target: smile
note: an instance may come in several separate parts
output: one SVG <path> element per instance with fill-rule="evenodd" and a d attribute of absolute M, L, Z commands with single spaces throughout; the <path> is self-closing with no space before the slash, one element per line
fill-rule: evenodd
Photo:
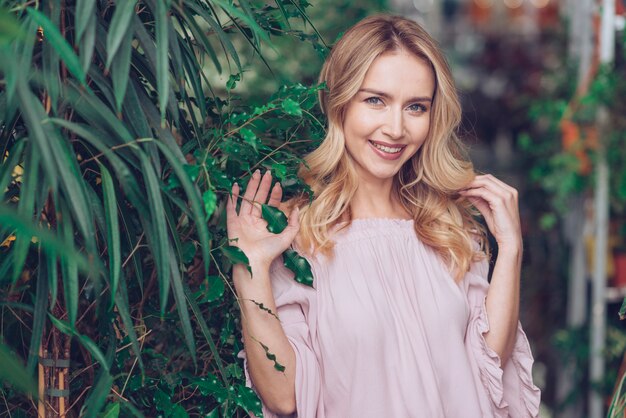
<path fill-rule="evenodd" d="M 388 159 L 395 159 L 399 157 L 406 146 L 407 145 L 397 146 L 392 146 L 384 145 L 370 140 L 368 141 L 375 151 L 379 155 L 383 158 Z"/>

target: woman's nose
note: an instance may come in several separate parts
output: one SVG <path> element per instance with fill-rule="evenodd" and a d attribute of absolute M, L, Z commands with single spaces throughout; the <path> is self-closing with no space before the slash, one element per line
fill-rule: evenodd
<path fill-rule="evenodd" d="M 399 110 L 390 109 L 388 113 L 384 122 L 383 129 L 383 133 L 388 136 L 392 138 L 399 138 L 403 136 L 404 130 L 403 111 Z"/>

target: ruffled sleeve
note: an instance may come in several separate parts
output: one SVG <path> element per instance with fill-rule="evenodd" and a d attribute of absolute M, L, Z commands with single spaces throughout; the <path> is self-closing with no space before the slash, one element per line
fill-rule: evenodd
<path fill-rule="evenodd" d="M 469 305 L 470 315 L 468 326 L 465 338 L 465 346 L 469 358 L 479 394 L 480 404 L 484 417 L 507 418 L 516 418 L 539 417 L 540 391 L 533 383 L 531 375 L 533 359 L 528 340 L 519 321 L 514 348 L 510 357 L 502 369 L 499 355 L 487 345 L 484 336 L 489 330 L 489 324 L 486 310 L 485 301 L 489 284 L 487 280 L 488 270 L 488 264 L 486 260 L 474 263 L 463 280 L 463 284 Z"/>
<path fill-rule="evenodd" d="M 321 375 L 318 356 L 317 356 L 310 330 L 315 329 L 316 317 L 316 302 L 314 289 L 295 282 L 293 273 L 282 264 L 282 258 L 278 257 L 272 264 L 270 271 L 273 292 L 277 308 L 277 314 L 287 337 L 295 352 L 296 366 L 295 378 L 296 398 L 296 413 L 290 417 L 313 418 L 323 418 L 323 403 L 321 387 Z M 244 369 L 247 386 L 255 389 L 250 379 L 245 352 L 241 351 L 238 356 L 244 359 Z M 283 417 L 272 412 L 263 404 L 263 417 L 268 418 L 276 418 Z"/>

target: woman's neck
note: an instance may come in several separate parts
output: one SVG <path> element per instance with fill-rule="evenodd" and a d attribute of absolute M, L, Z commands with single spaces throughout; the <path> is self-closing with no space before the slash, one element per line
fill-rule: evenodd
<path fill-rule="evenodd" d="M 350 204 L 352 219 L 369 218 L 396 218 L 411 219 L 411 215 L 404 208 L 392 191 L 392 186 L 384 187 L 372 187 L 366 184 L 360 184 Z"/>

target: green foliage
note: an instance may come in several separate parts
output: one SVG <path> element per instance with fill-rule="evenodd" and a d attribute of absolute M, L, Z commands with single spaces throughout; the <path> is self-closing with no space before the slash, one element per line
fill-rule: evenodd
<path fill-rule="evenodd" d="M 282 87 L 269 99 L 253 104 L 238 95 L 236 88 L 247 70 L 241 58 L 249 47 L 262 63 L 271 38 L 290 36 L 318 51 L 326 49 L 313 28 L 294 29 L 293 20 L 308 21 L 306 1 L 278 1 L 274 7 L 255 2 L 135 0 L 111 2 L 100 0 L 25 2 L 17 0 L 4 2 L 0 14 L 0 303 L 3 319 L 0 338 L 28 362 L 21 383 L 30 385 L 41 345 L 52 352 L 60 333 L 71 337 L 69 386 L 72 409 L 68 416 L 244 416 L 251 412 L 261 417 L 260 401 L 245 384 L 238 354 L 242 347 L 238 321 L 238 302 L 232 290 L 229 270 L 234 262 L 247 264 L 247 256 L 227 243 L 224 204 L 234 182 L 245 185 L 256 169 L 271 170 L 288 197 L 307 190 L 296 174 L 303 153 L 315 147 L 324 134 L 324 124 L 318 120 L 314 109 L 319 88 L 298 84 Z M 34 405 L 19 391 L 9 386 L 1 390 L 9 409 L 34 414 Z M 287 224 L 284 213 L 264 206 L 263 212 L 270 229 L 277 233 Z M 307 261 L 293 254 L 293 267 L 300 282 L 312 279 Z M 279 360 L 268 351 L 268 360 L 281 367 Z M 228 81 L 217 81 L 219 73 L 226 73 Z"/>

